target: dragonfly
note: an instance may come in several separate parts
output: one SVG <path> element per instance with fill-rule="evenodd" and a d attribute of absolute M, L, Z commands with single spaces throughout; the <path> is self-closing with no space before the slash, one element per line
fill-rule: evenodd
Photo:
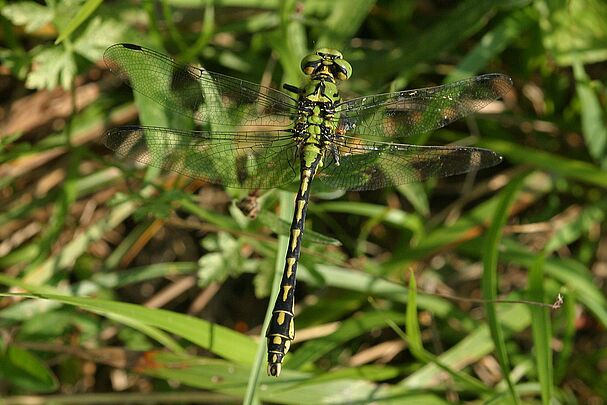
<path fill-rule="evenodd" d="M 136 91 L 164 107 L 193 121 L 197 126 L 195 130 L 133 125 L 110 129 L 104 136 L 104 144 L 121 157 L 228 187 L 252 189 L 268 189 L 299 182 L 283 273 L 267 331 L 268 375 L 279 377 L 283 360 L 295 338 L 294 311 L 296 276 L 306 215 L 312 182 L 321 189 L 369 190 L 461 174 L 495 165 L 501 162 L 501 156 L 491 150 L 475 147 L 449 146 L 425 146 L 401 143 L 403 138 L 433 131 L 482 108 L 508 92 L 512 86 L 511 78 L 499 73 L 486 74 L 435 87 L 400 91 L 342 100 L 337 84 L 351 77 L 352 67 L 339 50 L 322 47 L 301 60 L 301 71 L 306 77 L 304 86 L 283 85 L 285 92 L 188 64 L 182 64 L 163 54 L 138 45 L 121 43 L 107 49 L 103 57 L 110 70 Z"/>

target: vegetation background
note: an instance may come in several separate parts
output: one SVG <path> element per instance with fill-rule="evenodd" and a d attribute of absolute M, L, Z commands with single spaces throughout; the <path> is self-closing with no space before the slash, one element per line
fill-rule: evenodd
<path fill-rule="evenodd" d="M 604 404 L 607 397 L 607 318 L 606 153 L 607 3 L 601 0 L 324 1 L 232 0 L 101 1 L 97 0 L 0 1 L 0 285 L 0 403 L 274 403 L 299 404 L 392 403 L 483 403 Z M 435 85 L 489 71 L 511 75 L 515 86 L 507 96 L 476 115 L 410 143 L 479 145 L 502 153 L 505 163 L 480 173 L 373 192 L 324 194 L 312 197 L 307 228 L 317 236 L 304 249 L 297 293 L 297 336 L 280 379 L 266 377 L 263 328 L 273 281 L 282 267 L 284 238 L 273 213 L 289 220 L 293 194 L 276 189 L 259 196 L 259 218 L 250 220 L 232 203 L 247 197 L 247 191 L 231 190 L 118 161 L 98 140 L 108 128 L 139 121 L 148 125 L 174 126 L 174 116 L 138 96 L 109 73 L 101 59 L 104 49 L 117 42 L 134 42 L 226 74 L 274 87 L 301 82 L 299 59 L 320 45 L 341 49 L 354 68 L 353 78 L 341 86 L 345 97 Z M 526 304 L 490 303 L 494 298 L 552 303 L 560 292 L 565 302 L 559 310 Z"/>

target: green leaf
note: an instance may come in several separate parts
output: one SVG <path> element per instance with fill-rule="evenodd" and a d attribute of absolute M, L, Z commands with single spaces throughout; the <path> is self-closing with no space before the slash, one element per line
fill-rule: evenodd
<path fill-rule="evenodd" d="M 15 4 L 11 4 L 2 6 L 0 13 L 14 24 L 17 25 L 24 25 L 26 32 L 31 33 L 41 28 L 46 24 L 51 22 L 53 18 L 53 11 L 47 7 L 41 5 L 31 1 L 23 1 Z"/>
<path fill-rule="evenodd" d="M 259 265 L 259 261 L 242 256 L 242 243 L 237 239 L 225 232 L 220 232 L 216 235 L 211 235 L 203 240 L 203 245 L 209 252 L 199 258 L 198 265 L 198 271 L 199 285 L 206 287 L 212 282 L 223 282 L 229 276 L 236 276 L 244 272 L 252 273 L 256 271 Z"/>
<path fill-rule="evenodd" d="M 540 15 L 539 23 L 543 33 L 542 41 L 544 46 L 551 54 L 558 64 L 566 66 L 578 63 L 592 63 L 604 61 L 607 57 L 607 24 L 607 3 L 603 0 L 580 0 L 572 1 L 550 0 L 540 0 L 533 2 Z"/>
<path fill-rule="evenodd" d="M 605 107 L 602 106 L 589 78 L 587 75 L 581 62 L 575 61 L 573 64 L 573 69 L 576 82 L 576 90 L 580 103 L 580 107 L 582 130 L 590 155 L 604 167 L 607 167 L 607 128 L 606 124 L 607 118 L 605 114 Z M 607 94 L 602 94 L 604 99 Z"/>
<path fill-rule="evenodd" d="M 99 6 L 102 2 L 102 0 L 87 0 L 79 9 L 75 16 L 71 19 L 65 28 L 61 29 L 61 33 L 55 42 L 56 45 L 61 43 L 79 27 Z"/>
<path fill-rule="evenodd" d="M 30 390 L 36 392 L 48 392 L 56 390 L 59 384 L 55 376 L 47 366 L 47 365 L 31 352 L 13 345 L 9 345 L 4 353 L 0 353 L 0 378 L 23 389 Z"/>
<path fill-rule="evenodd" d="M 54 47 L 41 50 L 33 59 L 33 68 L 27 77 L 26 82 L 26 87 L 32 89 L 53 89 L 60 85 L 65 89 L 70 88 L 77 71 L 76 63 L 72 53 L 67 51 L 62 47 Z"/>
<path fill-rule="evenodd" d="M 85 29 L 73 42 L 73 46 L 74 52 L 84 57 L 90 61 L 95 62 L 101 60 L 105 50 L 110 45 L 124 40 L 128 27 L 116 20 L 112 19 L 103 19 L 99 17 L 94 17 L 87 25 Z"/>

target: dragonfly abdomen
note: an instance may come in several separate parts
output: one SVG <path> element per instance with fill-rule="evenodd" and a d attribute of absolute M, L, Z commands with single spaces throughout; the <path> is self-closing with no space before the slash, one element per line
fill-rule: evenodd
<path fill-rule="evenodd" d="M 301 159 L 301 179 L 299 189 L 295 201 L 295 208 L 286 255 L 285 265 L 281 281 L 280 290 L 275 302 L 273 313 L 266 335 L 268 347 L 268 376 L 279 376 L 283 358 L 289 350 L 291 342 L 295 338 L 294 325 L 294 294 L 296 283 L 296 274 L 301 246 L 301 242 L 304 230 L 306 213 L 309 199 L 311 182 L 322 159 L 322 153 L 316 145 L 306 144 L 303 148 Z"/>

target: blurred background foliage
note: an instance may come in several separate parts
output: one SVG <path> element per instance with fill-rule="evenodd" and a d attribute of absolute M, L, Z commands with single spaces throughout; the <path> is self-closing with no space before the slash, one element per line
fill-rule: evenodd
<path fill-rule="evenodd" d="M 0 391 L 4 404 L 43 402 L 72 403 L 150 402 L 319 404 L 324 403 L 604 403 L 607 396 L 606 209 L 607 3 L 602 0 L 431 0 L 427 1 L 367 0 L 224 0 L 108 1 L 92 0 L 0 1 L 0 285 Z M 283 83 L 301 84 L 299 61 L 309 51 L 322 46 L 338 47 L 354 67 L 353 79 L 340 86 L 345 97 L 429 86 L 486 72 L 501 72 L 513 77 L 514 90 L 476 115 L 410 143 L 431 144 L 472 144 L 493 149 L 504 156 L 503 164 L 480 173 L 373 192 L 323 193 L 312 198 L 298 286 L 296 316 L 297 336 L 280 379 L 265 378 L 263 324 L 276 267 L 282 269 L 284 226 L 277 216 L 288 218 L 293 194 L 276 189 L 256 196 L 120 162 L 98 142 L 108 128 L 130 123 L 176 127 L 188 124 L 133 93 L 108 72 L 102 60 L 103 50 L 117 41 L 137 43 L 222 73 L 280 89 Z M 553 302 L 559 293 L 565 298 L 561 310 L 523 304 L 481 302 L 479 298 Z M 234 202 L 249 202 L 260 214 L 252 220 Z"/>

